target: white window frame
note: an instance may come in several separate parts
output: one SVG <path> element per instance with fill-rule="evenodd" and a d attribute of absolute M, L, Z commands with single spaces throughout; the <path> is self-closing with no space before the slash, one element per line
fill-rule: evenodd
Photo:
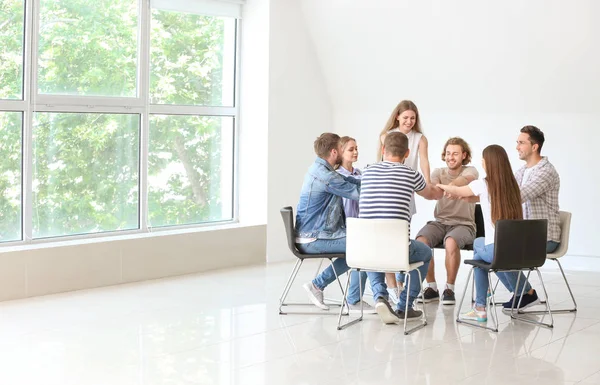
<path fill-rule="evenodd" d="M 214 9 L 236 9 L 235 47 L 234 98 L 233 106 L 165 105 L 150 104 L 149 84 L 150 80 L 150 42 L 151 2 L 156 0 L 138 0 L 138 45 L 137 92 L 135 97 L 110 97 L 55 95 L 38 94 L 37 83 L 39 36 L 39 13 L 41 0 L 25 0 L 25 11 L 23 100 L 0 100 L 0 112 L 9 111 L 23 112 L 22 143 L 22 197 L 21 201 L 22 213 L 22 240 L 2 242 L 0 247 L 13 246 L 21 244 L 35 244 L 143 233 L 180 229 L 200 228 L 239 222 L 238 188 L 239 92 L 241 37 L 241 24 L 240 11 L 244 0 L 201 0 L 200 4 L 216 5 L 206 13 L 221 16 L 234 16 L 214 13 Z M 138 219 L 140 228 L 132 230 L 119 230 L 33 239 L 32 209 L 33 153 L 32 143 L 33 133 L 33 115 L 37 112 L 95 113 L 140 114 L 139 141 Z M 149 142 L 149 118 L 153 114 L 176 115 L 220 116 L 233 118 L 233 145 L 232 218 L 220 221 L 192 224 L 155 227 L 148 227 L 148 164 Z M 198 4 L 194 4 L 194 9 L 198 9 Z"/>

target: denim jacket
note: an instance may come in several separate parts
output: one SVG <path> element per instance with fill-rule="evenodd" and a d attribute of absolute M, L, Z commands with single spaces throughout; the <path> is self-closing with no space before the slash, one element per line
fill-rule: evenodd
<path fill-rule="evenodd" d="M 297 238 L 335 239 L 345 237 L 346 233 L 344 211 L 341 197 L 358 201 L 360 190 L 360 181 L 350 176 L 343 176 L 336 172 L 327 161 L 318 157 L 305 176 L 297 209 L 295 229 Z"/>

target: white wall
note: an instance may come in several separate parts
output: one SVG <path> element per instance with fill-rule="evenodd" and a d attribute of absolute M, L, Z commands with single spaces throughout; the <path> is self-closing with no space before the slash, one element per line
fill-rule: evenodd
<path fill-rule="evenodd" d="M 318 62 L 305 25 L 299 2 L 295 0 L 272 0 L 270 8 L 269 115 L 267 247 L 267 257 L 269 262 L 293 258 L 286 244 L 285 234 L 279 211 L 281 207 L 289 205 L 295 208 L 298 200 L 304 174 L 315 159 L 312 142 L 323 132 L 332 131 L 332 109 Z"/>
<path fill-rule="evenodd" d="M 360 152 L 359 163 L 363 165 L 374 161 L 378 135 L 394 106 L 402 99 L 412 99 L 419 105 L 425 132 L 430 142 L 430 160 L 433 167 L 443 165 L 439 155 L 444 141 L 451 136 L 463 136 L 472 146 L 475 154 L 474 165 L 480 168 L 481 151 L 488 144 L 496 143 L 505 146 L 515 169 L 521 166 L 514 148 L 519 129 L 526 124 L 536 125 L 545 132 L 547 140 L 543 152 L 557 168 L 562 180 L 560 199 L 561 208 L 573 212 L 570 254 L 598 256 L 592 229 L 596 218 L 600 218 L 600 206 L 595 198 L 600 173 L 593 159 L 600 136 L 600 76 L 596 76 L 600 63 L 600 28 L 594 17 L 600 13 L 600 3 L 590 0 L 567 3 L 559 0 L 512 1 L 499 3 L 468 1 L 443 2 L 439 1 L 404 2 L 382 0 L 377 2 L 333 0 L 329 1 L 303 0 L 303 10 L 331 98 L 335 131 L 357 137 Z M 414 228 L 420 228 L 432 215 L 433 203 L 418 198 L 418 215 L 413 220 Z"/>

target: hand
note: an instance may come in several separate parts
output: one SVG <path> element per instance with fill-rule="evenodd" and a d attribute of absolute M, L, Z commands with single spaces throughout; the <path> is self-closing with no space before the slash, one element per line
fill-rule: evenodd
<path fill-rule="evenodd" d="M 448 199 L 455 200 L 462 199 L 462 198 L 455 195 L 453 195 L 447 192 L 444 192 L 444 197 Z"/>
<path fill-rule="evenodd" d="M 448 191 L 448 188 L 449 186 L 441 184 L 437 183 L 439 184 L 436 184 L 436 188 L 437 187 L 445 191 Z"/>

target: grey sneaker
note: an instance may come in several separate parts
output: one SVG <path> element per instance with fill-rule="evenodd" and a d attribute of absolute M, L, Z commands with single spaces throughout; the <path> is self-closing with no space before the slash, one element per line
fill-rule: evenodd
<path fill-rule="evenodd" d="M 396 324 L 400 322 L 400 318 L 398 316 L 393 310 L 387 300 L 381 297 L 379 297 L 376 302 L 375 309 L 383 323 L 388 324 Z"/>
<path fill-rule="evenodd" d="M 427 287 L 424 292 L 422 297 L 420 294 L 415 300 L 419 303 L 428 303 L 430 302 L 439 300 L 439 293 L 438 291 L 431 288 L 432 287 Z"/>
<path fill-rule="evenodd" d="M 375 314 L 376 312 L 375 308 L 368 303 L 364 301 L 362 301 L 363 310 L 363 314 Z M 360 314 L 361 312 L 361 302 L 359 302 L 355 304 L 349 304 L 349 313 L 352 314 Z M 346 307 L 343 309 L 346 310 Z"/>
<path fill-rule="evenodd" d="M 454 305 L 456 301 L 455 298 L 455 294 L 452 290 L 447 288 L 448 289 L 445 289 L 442 295 L 442 299 L 441 301 L 443 305 Z"/>
<path fill-rule="evenodd" d="M 422 311 L 409 308 L 407 313 L 404 312 L 404 310 L 397 310 L 396 313 L 399 319 L 405 320 L 403 319 L 405 318 L 408 320 L 420 318 L 423 314 Z"/>
<path fill-rule="evenodd" d="M 324 303 L 324 296 L 322 291 L 315 287 L 312 282 L 308 282 L 303 285 L 303 287 L 307 292 L 310 301 L 316 306 L 323 310 L 329 310 L 329 306 Z"/>

